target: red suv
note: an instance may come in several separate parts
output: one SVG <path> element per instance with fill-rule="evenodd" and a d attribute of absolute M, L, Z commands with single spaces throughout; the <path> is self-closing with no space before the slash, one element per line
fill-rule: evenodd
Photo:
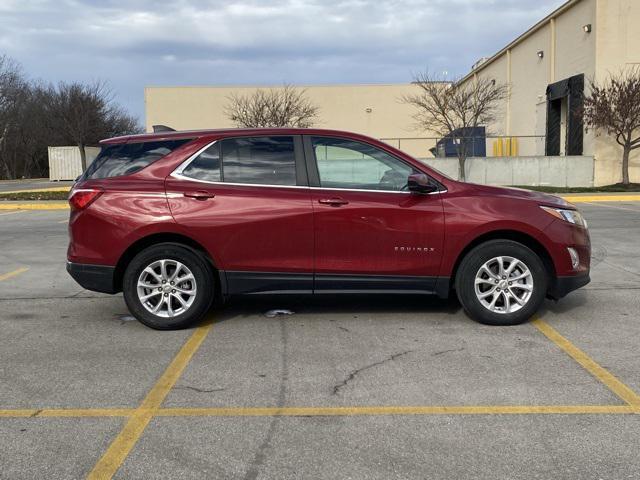
<path fill-rule="evenodd" d="M 70 192 L 70 240 L 67 270 L 83 288 L 106 293 L 122 292 L 130 311 L 144 324 L 157 329 L 182 328 L 200 320 L 214 302 L 239 294 L 425 293 L 447 298 L 454 290 L 469 317 L 490 325 L 513 325 L 527 320 L 537 311 L 545 297 L 558 299 L 589 282 L 590 241 L 586 223 L 576 208 L 559 197 L 523 190 L 477 185 L 455 181 L 389 145 L 361 135 L 337 130 L 287 129 L 168 131 L 103 140 L 101 152 Z"/>

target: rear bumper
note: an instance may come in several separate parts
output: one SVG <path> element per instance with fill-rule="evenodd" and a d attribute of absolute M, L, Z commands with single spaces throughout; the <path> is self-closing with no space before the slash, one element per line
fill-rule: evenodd
<path fill-rule="evenodd" d="M 117 292 L 114 281 L 115 277 L 115 267 L 101 265 L 83 264 L 67 262 L 67 271 L 78 284 L 88 290 L 99 292 L 112 294 Z"/>
<path fill-rule="evenodd" d="M 548 296 L 557 300 L 564 297 L 569 293 L 588 284 L 590 281 L 590 276 L 588 272 L 574 276 L 561 276 L 556 278 L 552 288 L 549 289 Z"/>

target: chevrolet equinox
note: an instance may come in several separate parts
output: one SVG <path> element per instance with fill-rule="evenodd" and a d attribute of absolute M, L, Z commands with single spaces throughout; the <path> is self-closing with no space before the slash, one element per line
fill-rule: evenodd
<path fill-rule="evenodd" d="M 102 151 L 71 189 L 67 271 L 83 288 L 112 294 L 122 291 L 129 310 L 141 323 L 156 329 L 183 328 L 200 320 L 215 301 L 242 294 L 294 294 L 389 293 L 434 294 L 445 299 L 454 291 L 469 317 L 490 325 L 514 325 L 525 321 L 535 314 L 546 297 L 558 299 L 589 282 L 590 240 L 585 220 L 573 205 L 558 197 L 525 190 L 478 185 L 456 181 L 383 142 L 357 134 L 319 129 L 241 129 L 171 132 L 165 127 L 154 133 L 113 138 L 101 141 Z"/>

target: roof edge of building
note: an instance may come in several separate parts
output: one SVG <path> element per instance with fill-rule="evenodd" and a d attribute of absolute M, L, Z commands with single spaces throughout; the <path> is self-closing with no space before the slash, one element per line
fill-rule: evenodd
<path fill-rule="evenodd" d="M 475 68 L 462 77 L 459 81 L 460 83 L 464 82 L 480 71 L 488 66 L 507 52 L 546 25 L 551 20 L 556 18 L 583 0 L 569 0 L 564 3 L 524 32 Z"/>
<path fill-rule="evenodd" d="M 284 84 L 268 84 L 264 85 L 250 84 L 207 85 L 202 84 L 200 85 L 148 85 L 144 86 L 144 90 L 151 89 L 167 89 L 190 88 L 235 89 L 283 88 Z M 323 88 L 340 87 L 386 87 L 409 86 L 415 83 L 411 81 L 406 82 L 390 83 L 342 83 L 310 84 L 303 84 L 291 83 L 290 85 L 299 88 L 304 88 L 319 87 Z"/>

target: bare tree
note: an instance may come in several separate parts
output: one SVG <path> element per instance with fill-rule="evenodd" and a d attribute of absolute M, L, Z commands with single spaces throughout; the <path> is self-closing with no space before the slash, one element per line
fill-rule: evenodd
<path fill-rule="evenodd" d="M 419 93 L 406 95 L 402 98 L 403 102 L 414 106 L 417 110 L 414 118 L 419 126 L 427 131 L 435 132 L 440 136 L 450 138 L 457 146 L 457 153 L 459 164 L 459 176 L 460 180 L 465 180 L 465 164 L 472 142 L 475 128 L 493 123 L 497 118 L 499 103 L 508 96 L 508 86 L 504 84 L 498 84 L 494 80 L 484 77 L 476 77 L 463 81 L 457 81 L 449 82 L 427 73 L 417 75 L 413 82 L 419 89 Z"/>
<path fill-rule="evenodd" d="M 118 106 L 114 104 L 112 93 L 103 82 L 98 81 L 91 84 L 85 84 L 77 82 L 67 83 L 62 82 L 57 87 L 49 86 L 44 94 L 45 108 L 52 129 L 79 147 L 83 172 L 87 167 L 85 147 L 92 144 L 97 144 L 100 139 L 110 136 L 137 133 L 141 130 L 136 120 L 127 114 Z"/>
<path fill-rule="evenodd" d="M 245 95 L 233 94 L 228 97 L 228 103 L 225 108 L 225 114 L 236 126 L 247 128 L 274 127 L 297 127 L 306 128 L 313 125 L 318 113 L 319 108 L 311 103 L 307 98 L 305 89 L 300 90 L 291 85 L 286 84 L 280 89 L 259 89 L 251 94 Z"/>
<path fill-rule="evenodd" d="M 28 92 L 28 85 L 24 77 L 20 65 L 8 57 L 2 55 L 0 58 L 0 166 L 3 168 L 0 174 L 7 178 L 15 178 L 16 174 L 15 155 L 11 154 L 11 145 L 12 135 L 19 127 L 20 110 L 26 99 Z"/>
<path fill-rule="evenodd" d="M 629 160 L 631 152 L 636 149 L 640 148 L 640 69 L 636 67 L 621 71 L 617 74 L 612 74 L 603 82 L 599 84 L 592 80 L 590 86 L 591 93 L 584 100 L 584 117 L 587 127 L 603 132 L 614 137 L 616 142 L 623 148 L 622 161 L 622 181 L 623 185 L 629 185 Z"/>
<path fill-rule="evenodd" d="M 47 174 L 48 164 L 47 146 L 77 144 L 80 148 L 84 164 L 86 165 L 85 145 L 96 145 L 102 138 L 141 132 L 142 128 L 135 117 L 129 115 L 113 101 L 111 93 L 103 83 L 86 84 L 78 83 L 62 83 L 56 86 L 30 81 L 25 75 L 20 65 L 8 57 L 0 55 L 0 178 L 12 179 L 21 177 L 43 176 Z"/>

